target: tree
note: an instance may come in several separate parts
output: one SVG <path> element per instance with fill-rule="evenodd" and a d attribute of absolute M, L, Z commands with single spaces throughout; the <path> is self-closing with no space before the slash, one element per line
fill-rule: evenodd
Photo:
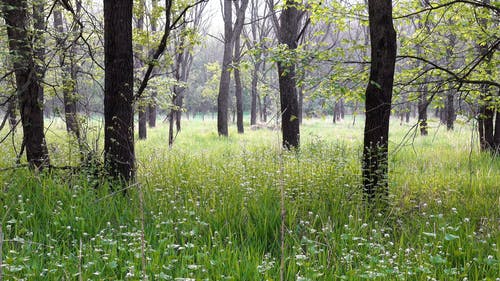
<path fill-rule="evenodd" d="M 232 14 L 232 0 L 224 0 L 223 7 L 224 31 L 224 47 L 223 60 L 221 74 L 221 78 L 219 86 L 219 92 L 217 101 L 218 107 L 218 115 L 217 122 L 218 134 L 221 136 L 228 136 L 228 104 L 229 100 L 230 76 L 230 68 L 233 61 L 233 49 L 236 39 L 240 36 L 243 26 L 245 16 L 245 12 L 248 5 L 249 0 L 241 0 L 241 5 L 237 7 L 236 13 L 237 17 L 233 27 Z"/>
<path fill-rule="evenodd" d="M 369 202 L 373 202 L 378 197 L 384 197 L 388 192 L 388 184 L 386 179 L 388 170 L 388 144 L 389 122 L 391 110 L 393 83 L 394 76 L 397 44 L 396 46 L 396 33 L 393 26 L 392 11 L 392 0 L 368 0 L 369 19 L 369 23 L 371 46 L 371 62 L 369 83 L 366 89 L 366 99 L 365 103 L 366 117 L 364 133 L 363 154 L 363 183 L 365 195 Z"/>
<path fill-rule="evenodd" d="M 132 16 L 133 0 L 104 0 L 104 15 L 105 89 L 104 97 L 105 155 L 105 166 L 110 176 L 115 179 L 129 181 L 135 178 L 135 167 L 133 107 L 133 59 L 132 36 Z"/>
<path fill-rule="evenodd" d="M 280 110 L 282 133 L 282 143 L 285 148 L 298 148 L 300 141 L 300 135 L 299 108 L 296 84 L 296 80 L 295 63 L 292 61 L 278 60 L 279 90 L 280 88 Z M 280 43 L 286 46 L 287 50 L 292 51 L 297 48 L 299 37 L 299 26 L 303 13 L 298 10 L 296 1 L 287 1 L 281 15 L 278 31 L 278 39 Z"/>
<path fill-rule="evenodd" d="M 59 56 L 59 66 L 62 70 L 61 72 L 63 83 L 62 88 L 65 120 L 67 132 L 74 134 L 79 142 L 81 138 L 80 128 L 77 115 L 77 111 L 76 74 L 75 56 L 76 50 L 76 40 L 70 43 L 73 44 L 68 47 L 65 40 L 66 34 L 64 26 L 64 18 L 60 6 L 56 6 L 53 12 L 53 18 L 54 28 L 57 32 L 56 39 L 57 47 L 62 50 Z M 77 11 L 78 15 L 81 8 L 81 4 L 77 3 Z M 67 61 L 68 57 L 70 61 L 68 65 Z M 73 34 L 78 31 L 73 30 Z M 79 25 L 74 24 L 75 28 Z M 76 34 L 74 36 L 76 39 Z"/>
<path fill-rule="evenodd" d="M 38 169 L 42 169 L 50 165 L 49 156 L 46 144 L 44 130 L 43 107 L 41 94 L 43 90 L 36 67 L 34 50 L 32 49 L 29 31 L 28 4 L 28 0 L 2 0 L 3 15 L 6 22 L 10 53 L 16 78 L 17 95 L 23 129 L 23 145 L 26 149 L 27 160 L 31 168 Z"/>

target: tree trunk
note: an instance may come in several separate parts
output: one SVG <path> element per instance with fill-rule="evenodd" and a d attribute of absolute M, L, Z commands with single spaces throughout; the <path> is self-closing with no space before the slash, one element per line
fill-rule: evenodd
<path fill-rule="evenodd" d="M 77 109 L 75 87 L 76 82 L 72 78 L 72 71 L 71 60 L 69 65 L 66 63 L 65 59 L 72 56 L 74 54 L 67 54 L 64 38 L 66 35 L 64 28 L 63 17 L 60 7 L 56 7 L 53 12 L 54 27 L 58 34 L 56 38 L 58 47 L 59 49 L 63 50 L 59 57 L 59 65 L 62 69 L 63 93 L 63 99 L 65 118 L 66 128 L 67 132 L 75 135 L 80 140 L 80 132 L 76 115 Z"/>
<path fill-rule="evenodd" d="M 248 0 L 242 0 L 240 6 L 237 1 L 234 1 L 237 17 L 233 28 L 232 17 L 232 7 L 233 1 L 229 0 L 224 0 L 223 5 L 224 35 L 224 48 L 222 68 L 217 103 L 218 110 L 217 121 L 218 132 L 219 136 L 228 136 L 228 110 L 230 82 L 230 70 L 229 72 L 230 65 L 233 61 L 233 49 L 236 39 L 240 36 L 244 21 L 246 8 L 248 5 Z"/>
<path fill-rule="evenodd" d="M 228 136 L 228 104 L 229 98 L 230 76 L 229 68 L 232 61 L 232 50 L 233 46 L 232 41 L 233 30 L 232 25 L 232 0 L 224 0 L 224 6 L 223 4 L 224 14 L 224 49 L 221 75 L 219 87 L 219 92 L 217 102 L 217 107 L 218 111 L 217 118 L 217 124 L 218 132 L 219 136 Z"/>
<path fill-rule="evenodd" d="M 156 126 L 157 112 L 157 107 L 156 103 L 157 95 L 157 90 L 155 86 L 151 86 L 151 95 L 150 100 L 148 104 L 147 117 L 148 115 L 148 124 L 150 128 L 154 128 Z M 152 15 L 150 15 L 151 27 L 151 32 L 152 34 L 156 33 L 157 29 L 157 22 L 156 18 Z M 153 10 L 156 10 L 158 5 L 158 0 L 152 0 L 152 6 Z"/>
<path fill-rule="evenodd" d="M 256 63 L 252 72 L 251 91 L 251 105 L 250 124 L 252 125 L 256 125 L 257 115 L 257 105 L 258 93 L 257 89 L 258 83 L 258 73 L 260 65 L 260 63 Z"/>
<path fill-rule="evenodd" d="M 105 125 L 105 162 L 107 171 L 112 178 L 129 182 L 135 178 L 134 126 L 133 101 L 133 59 L 132 36 L 132 16 L 133 0 L 104 0 L 105 77 L 104 113 Z"/>
<path fill-rule="evenodd" d="M 454 102 L 454 94 L 453 92 L 449 92 L 447 95 L 446 103 L 445 107 L 445 111 L 446 119 L 447 130 L 453 130 L 454 128 L 455 115 Z"/>
<path fill-rule="evenodd" d="M 293 148 L 298 148 L 300 143 L 300 134 L 299 111 L 296 83 L 295 62 L 284 62 L 278 61 L 279 91 L 280 89 L 280 110 L 283 147 L 288 149 Z M 285 44 L 289 50 L 293 50 L 297 48 L 299 27 L 301 12 L 295 7 L 296 2 L 292 0 L 288 1 L 281 14 L 279 32 L 279 40 L 281 44 Z"/>
<path fill-rule="evenodd" d="M 396 33 L 393 26 L 392 15 L 392 0 L 368 0 L 369 14 L 369 23 L 371 43 L 371 65 L 369 82 L 366 91 L 366 118 L 364 134 L 363 165 L 363 178 L 364 192 L 366 197 L 369 202 L 373 202 L 376 198 L 383 198 L 387 197 L 388 191 L 387 172 L 388 174 L 388 143 L 389 125 L 396 54 Z"/>
<path fill-rule="evenodd" d="M 420 132 L 422 136 L 424 136 L 428 135 L 427 118 L 427 109 L 429 102 L 428 100 L 427 102 L 427 85 L 421 85 L 418 100 L 418 124 L 420 128 Z"/>
<path fill-rule="evenodd" d="M 42 103 L 41 104 L 43 90 L 41 90 L 40 80 L 37 76 L 37 68 L 35 63 L 34 52 L 31 46 L 28 24 L 29 20 L 27 11 L 28 5 L 28 1 L 24 0 L 4 0 L 3 10 L 9 42 L 9 49 L 15 72 L 16 80 L 17 94 L 23 131 L 23 144 L 25 145 L 27 160 L 31 168 L 38 169 L 42 169 L 50 165 L 49 157 L 44 134 L 44 121 Z"/>
<path fill-rule="evenodd" d="M 239 70 L 240 65 L 239 64 L 241 55 L 241 51 L 240 36 L 237 36 L 235 40 L 234 51 L 234 63 L 235 67 L 234 71 L 235 85 L 236 109 L 237 117 L 237 130 L 240 134 L 244 133 L 243 114 L 243 89 L 242 85 L 240 69 Z"/>

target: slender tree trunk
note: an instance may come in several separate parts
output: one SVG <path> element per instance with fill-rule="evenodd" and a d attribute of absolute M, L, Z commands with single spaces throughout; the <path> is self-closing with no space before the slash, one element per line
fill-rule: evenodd
<path fill-rule="evenodd" d="M 454 92 L 448 92 L 446 98 L 447 98 L 446 101 L 445 109 L 446 119 L 447 130 L 453 130 L 454 128 L 455 115 L 454 100 Z"/>
<path fill-rule="evenodd" d="M 251 113 L 250 124 L 252 125 L 256 125 L 257 115 L 257 107 L 258 93 L 257 89 L 258 83 L 258 73 L 260 65 L 260 63 L 256 63 L 252 72 L 251 91 Z"/>
<path fill-rule="evenodd" d="M 106 168 L 110 176 L 117 180 L 132 181 L 135 177 L 134 125 L 133 102 L 133 59 L 132 36 L 132 16 L 133 0 L 104 0 L 105 76 L 104 114 L 105 124 L 105 160 Z"/>
<path fill-rule="evenodd" d="M 150 100 L 148 104 L 148 123 L 149 127 L 153 128 L 156 126 L 157 112 L 157 107 L 156 103 L 157 95 L 157 90 L 155 86 L 151 86 L 151 95 Z M 156 18 L 152 15 L 150 15 L 151 21 L 151 32 L 152 34 L 156 33 L 157 29 L 157 22 Z M 158 0 L 151 0 L 152 4 L 153 10 L 156 10 L 158 6 Z"/>
<path fill-rule="evenodd" d="M 421 135 L 424 136 L 428 135 L 427 118 L 427 108 L 429 103 L 427 99 L 427 85 L 422 85 L 420 88 L 419 96 L 418 101 L 418 122 L 420 130 Z"/>
<path fill-rule="evenodd" d="M 237 129 L 240 134 L 244 133 L 243 114 L 243 90 L 241 78 L 240 67 L 239 62 L 240 64 L 241 51 L 240 36 L 237 36 L 235 40 L 234 51 L 234 63 L 235 67 L 234 71 L 235 85 L 236 109 L 237 117 Z"/>
<path fill-rule="evenodd" d="M 31 46 L 30 38 L 27 30 L 29 30 L 28 25 L 29 20 L 27 11 L 28 7 L 28 1 L 24 0 L 4 0 L 3 10 L 9 42 L 9 49 L 15 72 L 16 80 L 17 94 L 23 131 L 23 144 L 25 145 L 27 160 L 31 168 L 38 169 L 42 169 L 50 165 L 49 157 L 45 139 L 44 128 L 44 121 L 41 96 L 42 92 L 34 57 L 34 52 Z"/>
<path fill-rule="evenodd" d="M 219 92 L 217 102 L 218 109 L 217 122 L 218 132 L 219 136 L 228 136 L 228 110 L 230 82 L 230 70 L 229 72 L 230 65 L 233 61 L 233 49 L 235 42 L 235 40 L 239 38 L 243 27 L 245 17 L 245 13 L 249 0 L 241 0 L 241 3 L 234 1 L 237 17 L 233 28 L 232 17 L 232 7 L 233 1 L 229 0 L 224 0 L 223 5 L 224 33 L 224 48 L 222 69 L 219 87 Z"/>
<path fill-rule="evenodd" d="M 54 26 L 55 30 L 58 32 L 57 39 L 57 44 L 59 48 L 63 50 L 59 58 L 59 65 L 62 70 L 63 90 L 63 98 L 65 118 L 66 128 L 67 132 L 75 135 L 80 140 L 80 132 L 76 113 L 77 109 L 75 87 L 76 82 L 72 78 L 72 71 L 73 73 L 71 62 L 73 54 L 69 54 L 65 51 L 66 49 L 64 38 L 66 34 L 64 27 L 63 15 L 60 7 L 56 7 L 53 12 Z M 69 65 L 66 58 L 70 58 Z"/>
<path fill-rule="evenodd" d="M 298 98 L 297 94 L 296 81 L 295 63 L 291 62 L 282 62 L 278 61 L 278 69 L 280 96 L 280 109 L 282 136 L 283 146 L 288 149 L 293 148 L 298 148 L 300 143 L 300 134 L 299 111 Z M 285 44 L 291 50 L 296 49 L 298 42 L 299 24 L 301 17 L 301 12 L 295 7 L 296 2 L 293 0 L 288 1 L 281 14 L 279 32 L 279 39 L 280 43 Z"/>
<path fill-rule="evenodd" d="M 368 0 L 369 14 L 369 23 L 371 43 L 371 65 L 369 82 L 366 91 L 366 118 L 364 134 L 363 167 L 363 182 L 365 195 L 369 202 L 373 202 L 376 198 L 385 198 L 388 193 L 388 184 L 387 180 L 388 166 L 388 144 L 389 124 L 391 109 L 393 84 L 396 54 L 396 33 L 393 26 L 392 17 L 392 0 Z"/>
<path fill-rule="evenodd" d="M 406 104 L 406 109 L 405 116 L 406 118 L 405 122 L 408 123 L 410 122 L 411 113 L 412 107 L 411 102 L 407 101 Z"/>
<path fill-rule="evenodd" d="M 332 120 L 335 125 L 337 123 L 338 109 L 338 101 L 335 101 L 333 109 L 333 118 Z"/>

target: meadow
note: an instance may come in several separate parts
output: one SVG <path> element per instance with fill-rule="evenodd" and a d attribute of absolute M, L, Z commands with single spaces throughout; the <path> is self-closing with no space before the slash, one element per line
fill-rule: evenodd
<path fill-rule="evenodd" d="M 2 272 L 4 280 L 279 280 L 282 260 L 285 280 L 500 280 L 500 159 L 478 151 L 477 136 L 471 125 L 461 122 L 452 133 L 432 119 L 429 137 L 420 137 L 413 126 L 392 119 L 389 168 L 390 204 L 386 211 L 371 212 L 363 201 L 360 184 L 363 120 L 359 117 L 354 126 L 351 119 L 333 125 L 329 119 L 305 120 L 301 130 L 301 151 L 287 152 L 280 149 L 280 132 L 267 129 L 251 130 L 247 125 L 245 134 L 238 136 L 233 125 L 229 138 L 218 138 L 214 121 L 186 120 L 173 148 L 168 147 L 166 123 L 148 131 L 148 140 L 136 142 L 138 173 L 137 183 L 128 187 L 126 196 L 97 175 L 92 167 L 78 172 L 56 169 L 49 173 L 35 174 L 25 168 L 0 170 L 0 216 L 2 231 Z M 47 134 L 52 161 L 56 166 L 73 165 L 78 158 L 66 135 L 62 122 L 54 122 Z M 15 154 L 7 141 L 0 146 L 0 168 L 12 167 Z M 282 198 L 286 212 L 283 255 L 280 240 Z"/>

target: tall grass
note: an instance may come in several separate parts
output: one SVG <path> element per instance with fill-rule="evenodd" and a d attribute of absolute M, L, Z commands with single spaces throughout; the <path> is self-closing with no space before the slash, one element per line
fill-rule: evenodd
<path fill-rule="evenodd" d="M 137 143 L 138 185 L 131 187 L 128 197 L 111 193 L 108 184 L 90 174 L 61 171 L 36 175 L 24 169 L 1 171 L 0 218 L 4 234 L 3 255 L 5 280 L 140 280 L 144 269 L 150 280 L 278 280 L 280 267 L 280 185 L 283 178 L 286 214 L 285 229 L 285 280 L 497 280 L 500 275 L 500 160 L 480 153 L 470 143 L 471 129 L 464 125 L 449 133 L 436 125 L 428 138 L 417 137 L 401 142 L 411 126 L 394 125 L 391 129 L 390 185 L 391 203 L 388 212 L 374 214 L 366 210 L 360 191 L 360 164 L 362 124 L 353 125 L 347 120 L 335 126 L 323 120 L 309 120 L 303 125 L 301 150 L 297 152 L 282 152 L 279 147 L 279 132 L 266 130 L 248 131 L 242 136 L 230 130 L 230 138 L 222 139 L 216 135 L 214 121 L 186 121 L 172 149 L 168 148 L 166 125 L 149 131 L 148 140 Z M 49 136 L 55 163 L 73 163 L 67 156 L 66 139 L 58 128 Z M 7 147 L 2 147 L 2 167 L 11 166 L 12 152 Z M 138 184 L 144 193 L 140 201 Z"/>

